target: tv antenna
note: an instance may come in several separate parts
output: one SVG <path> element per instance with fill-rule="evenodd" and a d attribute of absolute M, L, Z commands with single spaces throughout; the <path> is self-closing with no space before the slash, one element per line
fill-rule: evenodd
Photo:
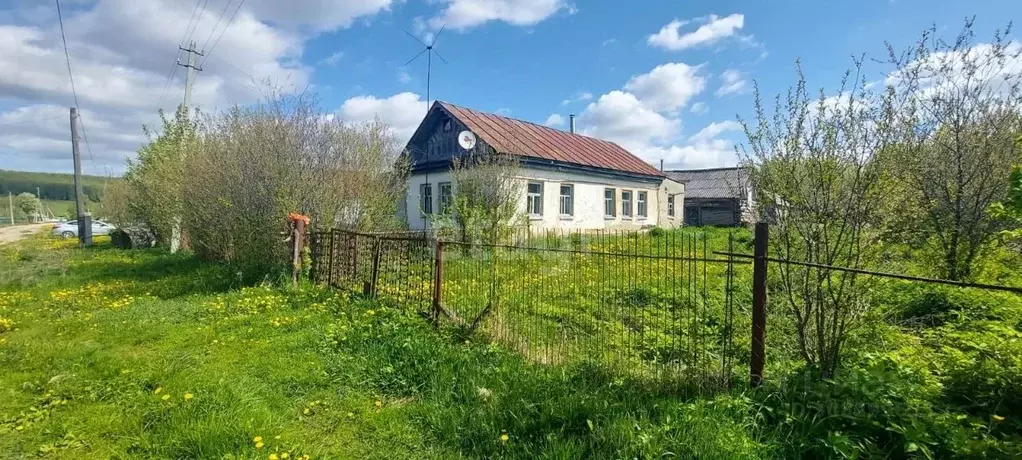
<path fill-rule="evenodd" d="M 429 44 L 427 44 L 417 37 L 406 30 L 402 29 L 405 33 L 424 46 L 423 50 L 417 54 L 403 65 L 402 67 L 406 67 L 425 53 L 427 54 L 427 114 L 430 107 L 430 100 L 431 66 L 432 56 L 435 54 L 442 62 L 447 63 L 447 62 L 433 47 L 446 26 L 445 23 L 433 38 Z"/>

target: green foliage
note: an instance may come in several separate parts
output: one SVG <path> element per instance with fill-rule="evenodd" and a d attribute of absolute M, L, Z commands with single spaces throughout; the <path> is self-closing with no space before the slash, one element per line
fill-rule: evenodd
<path fill-rule="evenodd" d="M 0 169 L 0 195 L 27 193 L 36 194 L 38 188 L 41 200 L 74 201 L 75 197 L 73 175 L 69 174 L 30 172 L 6 170 Z M 83 191 L 89 200 L 96 202 L 100 201 L 108 184 L 120 180 L 117 178 L 83 175 L 82 179 Z"/>
<path fill-rule="evenodd" d="M 26 215 L 38 215 L 43 213 L 43 208 L 42 203 L 38 197 L 31 193 L 25 192 L 16 196 L 14 202 L 17 207 Z"/>
<path fill-rule="evenodd" d="M 183 210 L 182 195 L 184 165 L 182 160 L 195 143 L 196 125 L 182 105 L 174 114 L 173 118 L 169 118 L 161 111 L 162 130 L 155 133 L 148 128 L 144 129 L 150 140 L 137 151 L 137 158 L 129 160 L 125 180 L 129 186 L 128 198 L 118 195 L 118 201 L 125 200 L 128 202 L 119 206 L 123 209 L 119 220 L 135 221 L 146 224 L 156 236 L 161 245 L 169 245 L 176 219 L 180 219 Z"/>
<path fill-rule="evenodd" d="M 271 453 L 308 454 L 316 458 L 756 458 L 855 457 L 1008 458 L 1022 456 L 1021 406 L 1016 382 L 1022 379 L 1019 299 L 1008 294 L 951 288 L 916 288 L 903 281 L 879 286 L 876 293 L 895 325 L 869 321 L 851 337 L 846 362 L 832 379 L 820 381 L 804 366 L 768 368 L 767 387 L 748 392 L 737 382 L 733 392 L 690 399 L 587 359 L 562 365 L 539 365 L 480 336 L 456 337 L 436 331 L 408 306 L 369 301 L 310 286 L 280 289 L 267 286 L 246 287 L 230 267 L 202 262 L 194 256 L 150 250 L 119 251 L 102 242 L 88 250 L 74 249 L 74 242 L 40 236 L 0 250 L 0 368 L 0 393 L 0 451 L 12 456 L 188 458 L 265 457 Z M 793 354 L 781 336 L 791 333 L 779 317 L 771 316 L 769 357 L 774 364 Z M 620 291 L 617 302 L 652 307 L 668 299 L 646 286 Z M 948 311 L 939 326 L 901 321 L 932 311 Z"/>

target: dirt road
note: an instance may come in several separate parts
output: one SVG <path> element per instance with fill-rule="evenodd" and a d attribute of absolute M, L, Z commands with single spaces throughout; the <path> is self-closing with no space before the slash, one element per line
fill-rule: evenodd
<path fill-rule="evenodd" d="M 12 226 L 0 227 L 0 245 L 2 245 L 20 240 L 21 239 L 37 232 L 41 229 L 51 224 L 43 223 L 45 224 L 32 224 Z"/>

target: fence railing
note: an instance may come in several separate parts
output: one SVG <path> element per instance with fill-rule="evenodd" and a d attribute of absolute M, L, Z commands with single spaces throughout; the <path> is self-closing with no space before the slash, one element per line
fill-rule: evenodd
<path fill-rule="evenodd" d="M 314 281 L 414 308 L 437 327 L 450 327 L 464 334 L 477 332 L 539 364 L 558 364 L 585 361 L 663 382 L 679 383 L 701 391 L 730 387 L 737 369 L 747 367 L 752 387 L 762 383 L 767 355 L 767 296 L 768 264 L 782 271 L 794 267 L 852 275 L 1021 293 L 1022 288 L 936 279 L 770 257 L 767 224 L 757 224 L 754 238 L 742 237 L 740 242 L 733 231 L 680 231 L 636 233 L 599 232 L 515 233 L 499 245 L 440 240 L 423 232 L 365 233 L 337 230 L 309 233 Z M 776 292 L 774 298 L 784 302 L 784 292 Z"/>
<path fill-rule="evenodd" d="M 680 384 L 698 391 L 730 386 L 738 360 L 749 354 L 737 348 L 734 334 L 748 326 L 747 315 L 735 315 L 736 304 L 747 305 L 748 296 L 734 280 L 749 277 L 747 265 L 734 259 L 711 256 L 709 236 L 703 232 L 542 234 L 509 239 L 507 244 L 487 244 L 437 240 L 421 234 L 386 235 L 335 230 L 310 233 L 314 281 L 415 308 L 439 327 L 449 327 L 461 333 L 479 332 L 537 364 L 561 364 L 584 361 L 665 383 Z M 712 243 L 722 249 L 734 250 L 734 234 L 718 233 Z"/>

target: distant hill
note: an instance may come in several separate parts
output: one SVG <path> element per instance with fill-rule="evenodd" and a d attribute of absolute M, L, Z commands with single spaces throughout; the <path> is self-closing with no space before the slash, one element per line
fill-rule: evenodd
<path fill-rule="evenodd" d="M 15 195 L 26 192 L 36 194 L 38 189 L 41 199 L 57 201 L 74 201 L 74 183 L 72 174 L 30 172 L 6 170 L 0 170 L 0 195 L 6 195 L 10 192 Z M 121 177 L 83 176 L 83 191 L 90 201 L 97 202 L 101 201 L 105 186 L 112 181 L 121 181 Z"/>

